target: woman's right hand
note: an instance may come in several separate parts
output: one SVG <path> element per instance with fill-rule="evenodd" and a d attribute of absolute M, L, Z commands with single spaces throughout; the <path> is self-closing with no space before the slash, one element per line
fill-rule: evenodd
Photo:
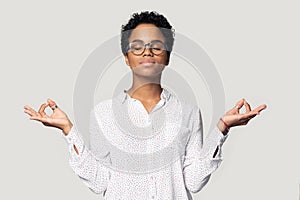
<path fill-rule="evenodd" d="M 73 125 L 66 114 L 58 107 L 57 106 L 55 102 L 50 99 L 46 100 L 48 102 L 41 105 L 38 112 L 37 112 L 29 106 L 25 105 L 24 108 L 24 112 L 28 114 L 29 115 L 31 120 L 41 121 L 44 125 L 61 129 L 65 135 L 67 135 L 71 129 Z M 48 106 L 53 109 L 53 113 L 49 116 L 44 112 L 45 110 Z"/>

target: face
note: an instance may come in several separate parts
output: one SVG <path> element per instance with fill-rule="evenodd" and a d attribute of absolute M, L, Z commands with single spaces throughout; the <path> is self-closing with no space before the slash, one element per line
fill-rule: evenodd
<path fill-rule="evenodd" d="M 139 55 L 135 55 L 133 52 L 129 51 L 125 57 L 126 64 L 130 67 L 134 74 L 141 76 L 153 76 L 161 74 L 165 66 L 167 66 L 169 62 L 169 59 L 166 51 L 164 51 L 158 55 L 155 54 L 155 48 L 152 53 L 148 45 L 147 45 L 145 51 Z M 140 24 L 133 30 L 129 38 L 129 43 L 136 41 L 140 41 L 145 44 L 146 44 L 156 41 L 161 41 L 162 43 L 166 42 L 164 37 L 159 28 L 152 24 Z M 157 45 L 153 45 L 154 49 Z"/>

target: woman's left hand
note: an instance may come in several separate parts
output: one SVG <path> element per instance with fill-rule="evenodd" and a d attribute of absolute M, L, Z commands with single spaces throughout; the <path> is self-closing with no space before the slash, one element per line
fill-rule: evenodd
<path fill-rule="evenodd" d="M 236 106 L 227 112 L 226 113 L 222 118 L 223 122 L 220 120 L 223 124 L 225 121 L 225 127 L 228 126 L 227 128 L 228 128 L 236 126 L 245 125 L 253 118 L 257 115 L 263 110 L 267 108 L 266 104 L 263 104 L 259 106 L 253 110 L 251 110 L 251 108 L 248 102 L 244 99 L 241 99 L 236 105 Z M 239 113 L 239 111 L 244 105 L 246 109 L 246 112 L 244 113 Z M 219 126 L 219 129 L 223 129 L 221 128 Z"/>

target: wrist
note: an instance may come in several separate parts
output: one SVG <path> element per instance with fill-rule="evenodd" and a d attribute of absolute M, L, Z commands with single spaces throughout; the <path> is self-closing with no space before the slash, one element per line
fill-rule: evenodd
<path fill-rule="evenodd" d="M 217 124 L 218 129 L 224 134 L 222 135 L 227 135 L 228 131 L 229 133 L 230 128 L 226 122 L 224 122 L 224 121 L 221 117 Z"/>
<path fill-rule="evenodd" d="M 68 135 L 73 125 L 71 122 L 66 126 L 66 127 L 62 129 L 62 130 L 66 137 Z"/>

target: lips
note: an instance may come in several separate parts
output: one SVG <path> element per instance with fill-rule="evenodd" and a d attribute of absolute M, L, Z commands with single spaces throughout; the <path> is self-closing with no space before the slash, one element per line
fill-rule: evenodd
<path fill-rule="evenodd" d="M 155 64 L 155 61 L 151 60 L 145 60 L 139 63 L 142 65 L 149 66 Z"/>

